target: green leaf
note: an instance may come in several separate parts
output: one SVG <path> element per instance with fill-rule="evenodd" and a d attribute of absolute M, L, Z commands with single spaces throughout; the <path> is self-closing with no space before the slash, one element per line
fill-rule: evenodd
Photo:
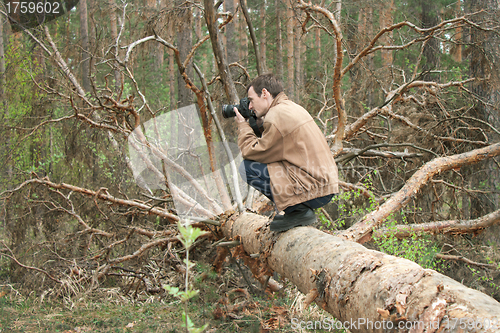
<path fill-rule="evenodd" d="M 173 287 L 168 285 L 164 285 L 163 287 L 167 292 L 175 297 L 180 297 L 183 292 L 182 293 L 178 287 Z"/>
<path fill-rule="evenodd" d="M 208 324 L 206 324 L 199 328 L 196 328 L 194 324 L 189 317 L 184 311 L 182 314 L 182 322 L 181 326 L 184 327 L 186 327 L 186 320 L 188 326 L 187 328 L 190 333 L 200 333 L 204 331 L 208 326 Z"/>
<path fill-rule="evenodd" d="M 184 246 L 185 248 L 189 248 L 195 241 L 196 239 L 204 233 L 204 231 L 199 228 L 193 227 L 192 226 L 188 224 L 184 227 L 180 221 L 178 223 L 178 229 L 181 235 L 180 240 Z"/>
<path fill-rule="evenodd" d="M 190 290 L 183 292 L 180 298 L 183 302 L 187 301 L 196 296 L 199 292 L 199 290 Z"/>

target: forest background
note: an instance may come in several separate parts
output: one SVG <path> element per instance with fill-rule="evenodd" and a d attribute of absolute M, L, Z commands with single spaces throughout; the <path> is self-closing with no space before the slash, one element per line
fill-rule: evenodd
<path fill-rule="evenodd" d="M 500 243 L 500 172 L 498 145 L 500 137 L 499 86 L 499 2 L 494 0 L 436 1 L 314 1 L 312 5 L 299 1 L 259 0 L 237 1 L 109 1 L 80 0 L 67 14 L 28 30 L 16 28 L 3 14 L 0 26 L 1 165 L 0 270 L 1 302 L 14 308 L 1 327 L 30 324 L 20 321 L 18 304 L 45 304 L 48 299 L 61 301 L 62 307 L 72 309 L 91 303 L 103 295 L 120 304 L 176 304 L 162 286 L 181 285 L 189 270 L 207 309 L 195 310 L 198 322 L 226 328 L 272 325 L 277 315 L 286 323 L 297 308 L 297 298 L 309 302 L 284 279 L 279 301 L 255 291 L 269 286 L 255 281 L 239 256 L 227 249 L 231 246 L 217 228 L 230 213 L 246 207 L 262 215 L 273 214 L 271 205 L 236 182 L 231 163 L 238 154 L 234 121 L 220 116 L 221 104 L 236 104 L 245 94 L 246 84 L 260 73 L 271 71 L 283 79 L 287 95 L 309 111 L 327 138 L 339 167 L 341 194 L 319 212 L 318 228 L 328 233 L 349 235 L 369 248 L 412 260 L 500 300 Z M 191 249 L 197 266 L 186 270 L 176 222 L 187 217 L 206 232 Z M 367 215 L 380 211 L 385 214 L 376 226 L 366 228 Z M 252 301 L 257 296 L 273 304 L 264 315 Z M 176 329 L 171 318 L 157 321 L 157 329 Z M 246 289 L 244 305 L 234 306 L 234 295 Z M 358 239 L 351 235 L 362 224 L 367 231 Z M 415 192 L 403 200 L 396 196 L 407 188 Z M 417 187 L 412 181 L 419 171 L 424 174 Z M 438 161 L 436 169 L 425 169 L 431 161 Z M 387 207 L 391 197 L 398 203 Z M 227 157 L 227 147 L 235 156 Z"/>

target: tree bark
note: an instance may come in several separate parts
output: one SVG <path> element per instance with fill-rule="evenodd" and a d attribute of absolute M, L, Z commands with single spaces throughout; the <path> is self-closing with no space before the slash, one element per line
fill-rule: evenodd
<path fill-rule="evenodd" d="M 280 2 L 279 0 L 275 0 L 276 14 L 276 52 L 275 57 L 276 61 L 275 66 L 275 74 L 283 80 L 283 53 L 282 44 L 281 21 L 281 13 Z"/>
<path fill-rule="evenodd" d="M 438 64 L 440 49 L 440 43 L 438 39 L 434 38 L 431 38 L 424 44 L 423 53 L 425 60 L 422 65 L 422 71 L 431 71 L 437 69 L 439 64 Z M 434 26 L 438 24 L 439 20 L 437 10 L 437 2 L 429 2 L 425 0 L 421 0 L 422 20 L 422 28 L 426 29 Z M 423 76 L 423 80 L 428 81 L 438 81 L 438 77 L 434 74 L 427 73 Z"/>
<path fill-rule="evenodd" d="M 476 324 L 497 323 L 500 318 L 500 303 L 487 295 L 471 289 L 433 270 L 422 268 L 414 262 L 367 249 L 359 244 L 347 241 L 310 227 L 297 227 L 278 235 L 267 228 L 268 218 L 253 214 L 246 213 L 238 217 L 228 220 L 223 226 L 224 235 L 229 239 L 241 239 L 244 250 L 250 254 L 260 254 L 261 271 L 270 274 L 274 271 L 289 279 L 302 293 L 315 296 L 315 302 L 345 325 L 352 332 L 478 332 L 467 326 L 468 321 Z M 480 332 L 496 332 L 496 327 L 491 327 Z M 416 326 L 414 330 L 405 329 L 412 325 Z M 393 327 L 393 330 L 383 329 Z"/>
<path fill-rule="evenodd" d="M 182 60 L 186 59 L 192 48 L 192 12 L 190 7 L 182 0 L 178 0 L 176 3 L 178 7 L 179 15 L 180 20 L 176 27 L 177 31 L 177 47 L 179 51 L 179 55 Z M 178 93 L 177 98 L 178 102 L 177 107 L 179 108 L 193 104 L 193 92 L 188 88 L 180 72 L 177 77 L 177 85 Z M 185 70 L 189 78 L 192 77 L 193 71 L 191 63 L 186 66 Z"/>
<path fill-rule="evenodd" d="M 227 53 L 226 55 L 228 60 L 228 64 L 234 63 L 238 61 L 238 46 L 236 42 L 236 32 L 235 34 L 236 26 L 236 21 L 235 16 L 232 21 L 228 23 L 225 27 L 226 35 L 225 33 L 226 39 L 226 45 L 225 49 Z M 226 11 L 233 15 L 235 14 L 235 0 L 224 1 Z"/>
<path fill-rule="evenodd" d="M 82 47 L 81 54 L 81 68 L 82 86 L 85 91 L 89 92 L 91 88 L 90 79 L 90 52 L 89 36 L 88 21 L 87 0 L 80 0 L 79 3 L 80 29 L 81 47 Z"/>
<path fill-rule="evenodd" d="M 286 23 L 287 31 L 287 35 L 286 39 L 287 47 L 287 85 L 286 83 L 287 90 L 287 94 L 292 100 L 295 95 L 294 87 L 295 88 L 294 84 L 295 80 L 294 74 L 295 70 L 294 59 L 294 15 L 293 11 L 292 4 L 287 2 L 286 6 L 287 6 L 286 12 L 287 14 L 287 25 Z"/>
<path fill-rule="evenodd" d="M 108 0 L 109 9 L 108 16 L 109 14 L 110 26 L 111 37 L 112 39 L 111 44 L 115 46 L 115 55 L 118 55 L 119 50 L 117 49 L 118 45 L 115 45 L 117 43 L 118 33 L 115 0 Z M 114 70 L 113 70 L 115 82 L 115 92 L 117 92 L 121 89 L 122 81 L 120 70 L 118 69 L 118 65 L 115 61 L 114 65 Z"/>
<path fill-rule="evenodd" d="M 470 88 L 474 95 L 478 98 L 470 112 L 472 116 L 487 122 L 496 128 L 500 128 L 500 114 L 498 110 L 500 103 L 500 90 L 498 86 L 500 68 L 499 64 L 500 40 L 498 34 L 489 32 L 472 26 L 469 32 L 471 47 L 468 51 L 470 77 L 484 78 L 473 83 Z M 481 183 L 486 183 L 487 188 L 496 188 L 500 174 L 498 166 L 492 161 L 489 165 L 471 168 L 468 174 L 471 187 L 476 188 L 481 188 Z M 498 18 L 498 2 L 494 0 L 471 0 L 466 2 L 466 9 L 470 12 L 476 12 L 481 13 L 474 17 L 474 22 L 495 22 Z M 481 195 L 476 198 L 470 198 L 470 217 L 475 218 L 483 215 L 488 211 L 500 208 L 500 195 L 493 193 L 489 195 Z M 496 133 L 488 133 L 488 139 L 494 142 L 500 139 Z"/>
<path fill-rule="evenodd" d="M 394 0 L 390 0 L 386 3 L 382 3 L 380 4 L 386 8 L 381 8 L 380 29 L 381 30 L 393 24 Z M 382 65 L 389 74 L 390 72 L 390 68 L 393 62 L 393 50 L 382 50 L 381 53 Z M 380 42 L 387 45 L 391 45 L 392 32 L 391 32 L 381 37 Z"/>
<path fill-rule="evenodd" d="M 6 81 L 5 75 L 6 67 L 5 59 L 4 40 L 4 29 L 3 20 L 1 20 L 0 23 L 0 100 L 1 98 L 3 102 L 4 101 L 4 97 Z"/>
<path fill-rule="evenodd" d="M 260 37 L 260 61 L 261 69 L 263 73 L 267 71 L 267 57 L 266 59 L 267 47 L 266 49 L 267 43 L 266 24 L 266 20 L 267 14 L 266 16 L 267 5 L 266 0 L 263 0 L 263 2 L 260 9 L 260 13 L 261 27 L 262 27 Z"/>
<path fill-rule="evenodd" d="M 295 43 L 294 47 L 295 67 L 295 80 L 294 84 L 297 88 L 295 90 L 297 100 L 300 100 L 300 96 L 301 92 L 300 90 L 303 86 L 303 80 L 304 74 L 302 60 L 303 60 L 304 48 L 305 45 L 301 39 L 301 27 L 300 22 L 303 19 L 301 14 L 304 13 L 298 13 L 299 18 L 295 27 L 296 32 L 295 33 L 294 43 Z"/>

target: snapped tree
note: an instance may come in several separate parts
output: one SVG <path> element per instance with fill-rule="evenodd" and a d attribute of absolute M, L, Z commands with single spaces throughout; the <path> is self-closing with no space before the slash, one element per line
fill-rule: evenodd
<path fill-rule="evenodd" d="M 212 104 L 217 93 L 232 103 L 239 101 L 237 85 L 243 85 L 250 76 L 246 68 L 228 62 L 221 39 L 221 30 L 235 18 L 234 13 L 221 13 L 217 2 L 203 1 L 207 34 L 195 43 L 183 58 L 171 34 L 152 24 L 145 28 L 146 37 L 125 38 L 127 5 L 123 6 L 119 30 L 113 12 L 110 49 L 102 54 L 94 47 L 97 65 L 90 69 L 89 82 L 77 77 L 60 50 L 62 42 L 53 38 L 52 27 L 45 25 L 36 33 L 24 31 L 52 63 L 59 82 L 57 86 L 36 77 L 31 78 L 41 92 L 57 99 L 66 113 L 31 126 L 23 138 L 29 138 L 49 126 L 70 121 L 103 134 L 113 151 L 119 155 L 143 193 L 123 192 L 111 182 L 98 188 L 75 185 L 34 173 L 2 194 L 11 220 L 17 208 L 8 205 L 24 194 L 29 200 L 29 209 L 38 209 L 55 218 L 62 213 L 77 221 L 67 241 L 82 241 L 84 250 L 72 264 L 67 276 L 52 267 L 42 269 L 19 261 L 21 238 L 14 231 L 10 246 L 4 243 L 3 254 L 23 268 L 42 273 L 63 289 L 66 279 L 97 287 L 102 279 L 124 269 L 120 264 L 137 261 L 151 252 L 170 248 L 180 242 L 177 231 L 168 225 L 162 231 L 120 222 L 121 228 L 108 225 L 101 220 L 127 221 L 156 215 L 174 226 L 182 218 L 213 232 L 204 236 L 240 244 L 232 253 L 245 261 L 256 277 L 272 289 L 280 288 L 276 281 L 268 278 L 274 271 L 288 279 L 307 295 L 307 303 L 314 301 L 343 323 L 364 318 L 368 322 L 390 322 L 397 331 L 428 332 L 447 331 L 452 332 L 480 330 L 494 332 L 500 317 L 500 304 L 491 297 L 467 287 L 435 271 L 423 268 L 415 263 L 368 249 L 358 243 L 369 242 L 374 234 L 385 235 L 383 223 L 391 215 L 416 200 L 427 184 L 437 185 L 433 177 L 450 172 L 458 173 L 460 168 L 495 158 L 500 155 L 499 130 L 485 120 L 465 114 L 463 106 L 450 110 L 441 102 L 446 94 L 464 94 L 477 103 L 477 97 L 466 86 L 488 80 L 489 77 L 447 78 L 446 83 L 428 79 L 429 70 L 421 70 L 422 57 L 430 40 L 439 38 L 445 44 L 461 44 L 460 40 L 448 39 L 450 34 L 466 27 L 487 34 L 499 32 L 486 21 L 476 22 L 477 13 L 455 17 L 424 28 L 408 21 L 388 25 L 375 34 L 358 52 L 352 52 L 344 61 L 344 35 L 337 19 L 327 8 L 299 0 L 292 9 L 302 12 L 300 26 L 305 35 L 317 28 L 332 38 L 335 48 L 333 74 L 317 81 L 322 87 L 315 104 L 320 105 L 315 117 L 323 128 L 341 169 L 354 161 L 364 161 L 363 168 L 383 168 L 368 160 L 374 156 L 385 159 L 388 166 L 392 158 L 406 162 L 426 155 L 427 163 L 416 163 L 411 176 L 403 177 L 404 186 L 377 196 L 366 186 L 342 181 L 340 185 L 346 191 L 354 189 L 382 204 L 345 230 L 328 233 L 312 228 L 299 228 L 280 234 L 271 233 L 267 226 L 268 217 L 244 212 L 233 154 Z M 392 81 L 381 84 L 384 95 L 379 106 L 370 108 L 350 122 L 344 105 L 342 85 L 365 60 L 378 51 L 405 51 L 420 44 L 421 50 L 410 76 L 394 76 Z M 153 108 L 136 63 L 144 45 L 154 44 L 171 53 L 182 83 L 194 93 L 195 113 L 179 113 L 177 120 L 161 120 L 162 112 Z M 499 222 L 498 209 L 466 222 L 434 221 L 397 226 L 398 236 L 443 229 L 443 224 L 454 232 L 476 232 Z M 200 84 L 187 68 L 209 39 L 218 75 L 206 82 L 205 77 L 209 70 L 194 65 Z M 426 118 L 404 113 L 406 107 L 426 108 L 429 104 L 437 104 L 440 112 L 432 126 L 422 126 Z M 390 142 L 394 121 L 404 130 L 417 133 L 409 142 Z M 148 292 L 158 292 L 149 274 L 137 274 Z M 83 215 L 77 211 L 86 205 L 96 207 L 101 218 L 93 220 L 91 213 Z M 404 34 L 404 43 L 395 44 L 384 38 L 395 31 Z M 201 137 L 195 137 L 194 124 L 189 118 L 193 114 L 200 117 Z M 221 246 L 214 264 L 219 268 L 229 251 Z M 217 140 L 212 128 L 214 124 L 220 133 L 224 154 L 217 153 Z M 174 20 L 181 16 L 176 10 L 158 12 L 158 22 L 162 15 Z M 353 327 L 349 329 L 354 332 L 384 331 L 374 326 Z M 252 37 L 257 61 L 266 55 L 259 55 L 256 37 Z M 413 151 L 378 150 L 384 147 L 403 147 Z M 233 68 L 241 69 L 240 82 L 231 73 Z M 188 144 L 182 147 L 179 132 L 184 132 Z M 227 155 L 228 175 L 220 158 Z M 125 244 L 137 244 L 135 251 L 124 253 L 129 249 Z M 418 139 L 437 142 L 424 147 Z M 451 125 L 460 123 L 465 136 Z M 360 147 L 364 140 L 373 141 L 383 141 Z M 417 323 L 413 330 L 399 323 Z M 246 20 L 250 21 L 248 9 L 243 5 Z M 443 181 L 441 185 L 451 188 L 456 185 Z M 67 259 L 73 255 L 68 252 L 58 256 Z M 107 80 L 114 78 L 113 89 Z M 86 45 L 84 54 L 92 53 Z M 379 187 L 386 187 L 382 178 Z M 173 125 L 179 133 L 173 134 Z"/>

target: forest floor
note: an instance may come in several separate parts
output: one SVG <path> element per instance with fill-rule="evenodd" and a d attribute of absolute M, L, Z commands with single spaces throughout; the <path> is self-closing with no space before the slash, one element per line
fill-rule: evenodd
<path fill-rule="evenodd" d="M 4 284 L 0 283 L 0 332 L 185 332 L 182 323 L 183 304 L 164 292 L 156 295 L 149 295 L 144 292 L 125 294 L 121 287 L 101 288 L 91 293 L 83 292 L 79 295 L 52 297 L 47 296 L 53 292 L 40 294 L 22 292 L 14 284 Z M 277 293 L 264 292 L 261 285 L 250 277 L 244 278 L 236 267 L 228 267 L 223 275 L 203 274 L 203 279 L 195 279 L 193 286 L 201 292 L 189 302 L 188 313 L 197 328 L 208 324 L 206 332 L 347 332 L 335 329 L 333 318 L 314 304 L 304 309 L 305 296 L 289 283 L 284 280 L 284 288 Z"/>

